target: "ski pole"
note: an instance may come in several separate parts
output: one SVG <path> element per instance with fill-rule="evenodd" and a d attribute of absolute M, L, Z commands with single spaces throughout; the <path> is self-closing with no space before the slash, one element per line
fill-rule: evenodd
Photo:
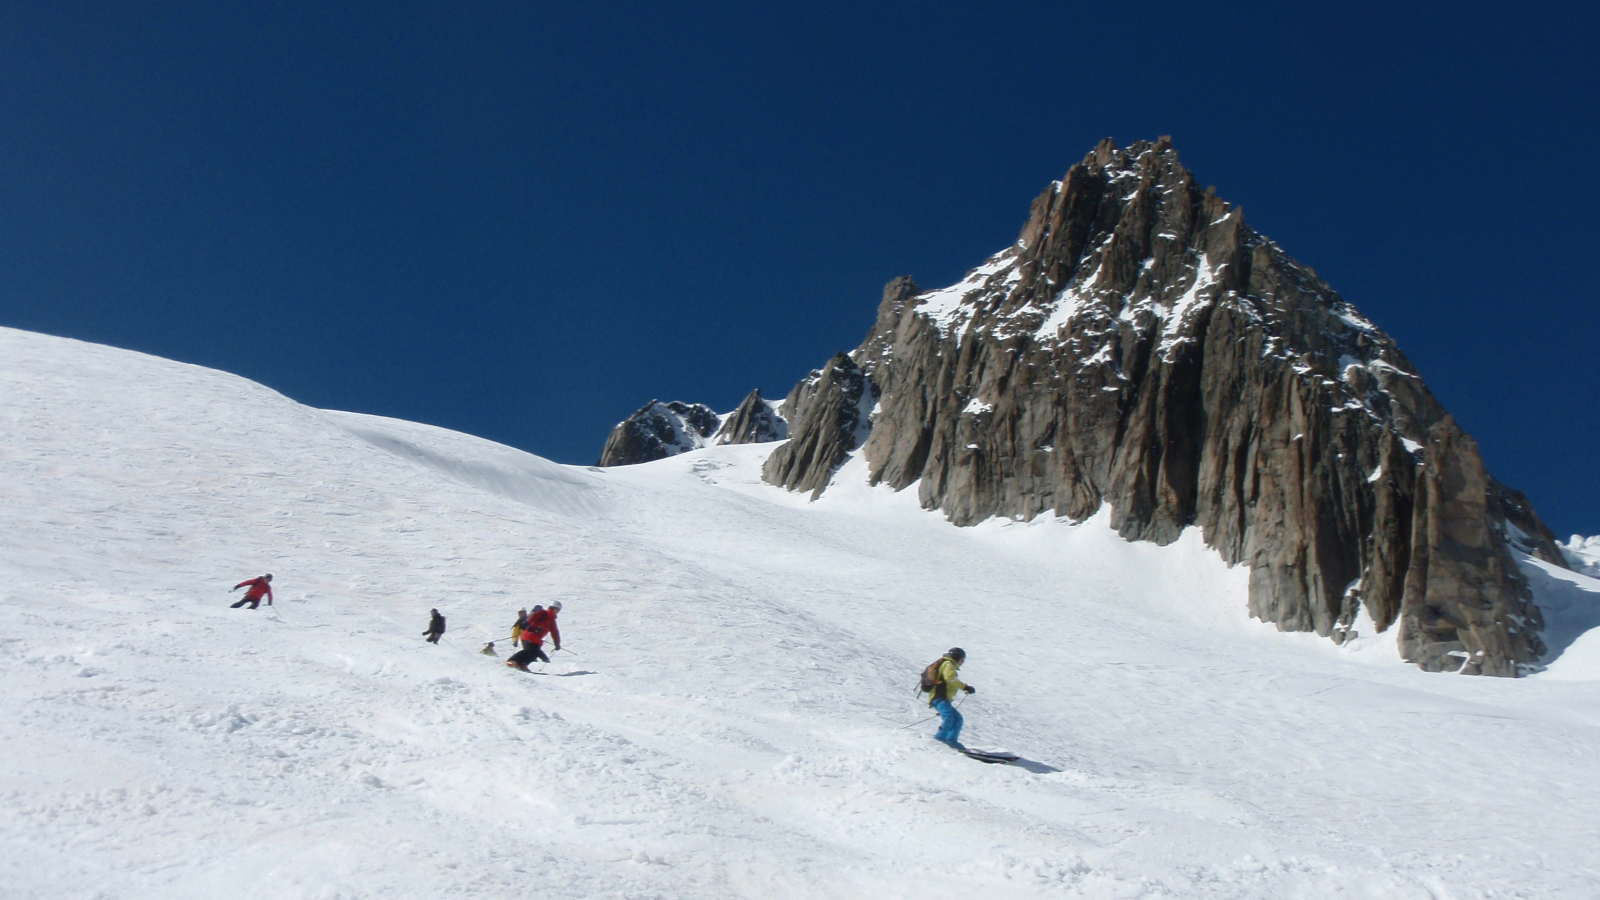
<path fill-rule="evenodd" d="M 578 655 L 574 652 L 565 648 L 557 648 L 558 652 L 567 652 L 573 655 Z"/>

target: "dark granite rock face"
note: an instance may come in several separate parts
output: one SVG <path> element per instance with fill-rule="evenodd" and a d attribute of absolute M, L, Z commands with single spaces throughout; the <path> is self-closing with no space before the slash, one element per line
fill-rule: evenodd
<path fill-rule="evenodd" d="M 1516 662 L 1535 660 L 1545 649 L 1535 632 L 1543 627 L 1539 609 L 1531 603 L 1528 588 L 1506 546 L 1502 528 L 1490 514 L 1490 479 L 1473 442 L 1448 416 L 1432 428 L 1416 483 L 1417 511 L 1412 520 L 1411 555 L 1400 612 L 1400 645 L 1402 656 L 1429 671 L 1463 671 L 1468 674 L 1516 675 Z"/>
<path fill-rule="evenodd" d="M 784 416 L 791 424 L 791 439 L 774 450 L 763 466 L 763 480 L 793 490 L 809 490 L 815 498 L 820 495 L 835 471 L 849 453 L 864 442 L 870 429 L 869 416 L 878 394 L 867 374 L 847 354 L 839 353 L 822 369 L 814 372 L 793 390 L 781 408 Z"/>
<path fill-rule="evenodd" d="M 757 388 L 751 392 L 734 412 L 728 418 L 715 436 L 714 442 L 718 444 L 734 444 L 763 443 L 783 440 L 788 436 L 787 424 L 777 411 L 762 398 Z"/>
<path fill-rule="evenodd" d="M 719 418 L 713 410 L 701 404 L 687 404 L 675 401 L 665 402 L 652 400 L 613 429 L 604 446 L 598 465 L 602 467 L 635 464 L 660 459 L 703 446 L 719 426 Z"/>
<path fill-rule="evenodd" d="M 885 286 L 876 321 L 873 328 L 860 348 L 850 354 L 869 376 L 889 357 L 893 350 L 897 324 L 905 314 L 906 307 L 915 303 L 922 290 L 910 276 L 901 276 L 891 281 Z"/>
<path fill-rule="evenodd" d="M 1165 138 L 1119 150 L 1108 139 L 1036 199 L 1018 241 L 952 287 L 924 293 L 908 278 L 889 283 L 871 332 L 851 357 L 882 395 L 864 449 L 872 480 L 901 489 L 917 482 L 920 502 L 965 526 L 996 515 L 1026 519 L 1046 512 L 1081 521 L 1109 502 L 1112 526 L 1128 539 L 1167 543 L 1194 525 L 1228 562 L 1251 566 L 1249 612 L 1286 630 L 1306 630 L 1343 641 L 1363 605 L 1380 631 L 1398 623 L 1403 655 L 1425 668 L 1510 675 L 1539 656 L 1538 616 L 1509 547 L 1558 562 L 1563 556 L 1525 498 L 1488 478 L 1474 442 L 1458 429 L 1395 344 L 1315 274 L 1244 224 L 1241 211 L 1197 185 Z M 771 457 L 763 475 L 771 483 L 819 493 L 849 449 L 839 380 L 852 369 L 837 358 L 792 391 L 783 408 L 796 437 Z"/>

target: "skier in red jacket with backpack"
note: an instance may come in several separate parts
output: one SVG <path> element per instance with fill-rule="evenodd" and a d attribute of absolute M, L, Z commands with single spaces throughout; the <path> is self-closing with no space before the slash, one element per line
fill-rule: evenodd
<path fill-rule="evenodd" d="M 552 637 L 554 650 L 561 650 L 561 639 L 556 617 L 563 605 L 558 601 L 554 601 L 549 608 L 536 607 L 534 612 L 529 615 L 521 633 L 522 648 L 508 659 L 505 665 L 525 671 L 529 662 L 536 659 L 548 663 L 549 658 L 542 649 L 543 638 L 547 633 Z"/>
<path fill-rule="evenodd" d="M 251 609 L 257 609 L 263 596 L 267 599 L 268 606 L 272 605 L 273 599 L 272 590 L 270 584 L 273 577 L 270 573 L 263 576 L 242 582 L 234 586 L 231 592 L 243 587 L 249 587 L 243 599 L 231 605 L 230 608 L 239 608 L 248 603 Z"/>

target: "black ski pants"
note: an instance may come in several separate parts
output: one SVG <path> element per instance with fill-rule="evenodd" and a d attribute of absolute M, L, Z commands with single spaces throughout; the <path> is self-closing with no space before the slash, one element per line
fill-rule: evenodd
<path fill-rule="evenodd" d="M 547 663 L 551 661 L 539 645 L 529 641 L 523 641 L 521 650 L 509 657 L 508 661 L 525 666 L 532 661 L 537 660 Z"/>
<path fill-rule="evenodd" d="M 252 597 L 246 597 L 231 605 L 230 608 L 237 609 L 248 603 L 251 609 L 257 609 L 261 601 L 260 597 L 250 598 Z"/>
<path fill-rule="evenodd" d="M 437 644 L 443 633 L 437 632 L 427 632 L 427 642 L 434 644 Z"/>

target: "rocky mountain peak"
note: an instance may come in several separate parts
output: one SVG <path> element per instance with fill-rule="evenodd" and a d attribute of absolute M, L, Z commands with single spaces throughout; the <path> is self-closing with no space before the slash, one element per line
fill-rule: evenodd
<path fill-rule="evenodd" d="M 759 389 L 754 389 L 726 420 L 715 436 L 715 444 L 728 444 L 764 443 L 784 440 L 787 436 L 787 424 L 774 406 L 762 397 Z"/>
<path fill-rule="evenodd" d="M 721 424 L 720 418 L 714 410 L 702 404 L 689 404 L 676 401 L 664 402 L 653 399 L 616 426 L 609 435 L 598 462 L 599 466 L 629 465 L 661 459 L 704 446 Z"/>
<path fill-rule="evenodd" d="M 603 467 L 650 462 L 713 444 L 743 444 L 782 441 L 788 436 L 788 425 L 777 405 L 765 401 L 757 388 L 730 414 L 722 417 L 707 405 L 652 400 L 614 427 L 605 444 L 598 465 Z"/>
<path fill-rule="evenodd" d="M 1544 652 L 1535 631 L 1539 616 L 1512 555 L 1519 550 L 1559 562 L 1561 554 L 1525 499 L 1489 478 L 1473 441 L 1453 422 L 1395 343 L 1316 275 L 1245 224 L 1242 212 L 1196 182 L 1164 138 L 1120 148 L 1106 139 L 1034 200 L 1017 240 L 948 288 L 924 292 L 908 277 L 889 282 L 866 340 L 798 384 L 783 407 L 794 437 L 770 457 L 763 475 L 773 484 L 820 493 L 846 454 L 861 445 L 874 483 L 917 487 L 921 504 L 965 525 L 995 516 L 1027 519 L 1045 512 L 1081 521 L 1109 502 L 1113 526 L 1128 539 L 1167 543 L 1192 526 L 1230 562 L 1251 566 L 1250 612 L 1287 630 L 1310 630 L 1343 641 L 1364 609 L 1379 630 L 1399 624 L 1401 651 L 1423 668 L 1511 675 Z"/>

